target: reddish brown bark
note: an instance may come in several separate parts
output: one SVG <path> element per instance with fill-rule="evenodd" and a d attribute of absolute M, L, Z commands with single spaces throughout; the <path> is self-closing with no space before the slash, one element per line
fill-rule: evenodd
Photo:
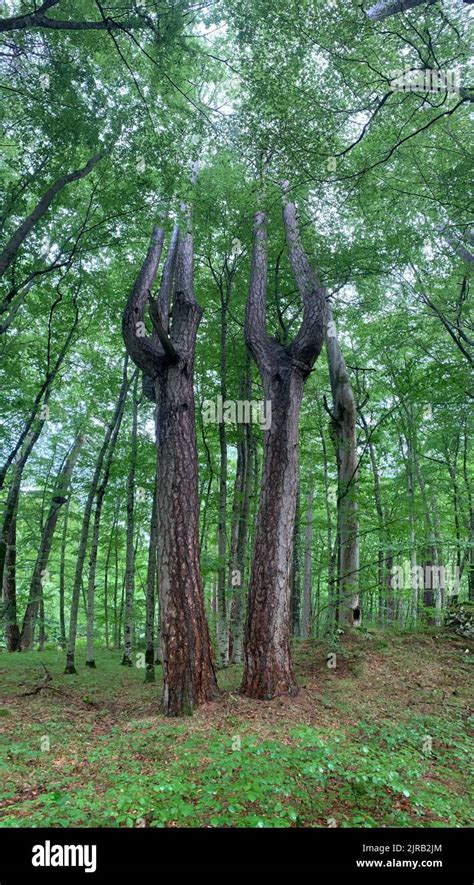
<path fill-rule="evenodd" d="M 196 335 L 202 312 L 193 295 L 193 242 L 188 218 L 188 230 L 181 236 L 175 231 L 171 246 L 174 269 L 174 289 L 171 325 L 169 329 L 170 288 L 173 275 L 164 275 L 158 298 L 152 300 L 150 291 L 156 277 L 164 236 L 162 228 L 155 228 L 148 253 L 124 313 L 123 334 L 128 353 L 153 384 L 157 413 L 157 474 L 158 576 L 161 622 L 161 639 L 163 666 L 163 709 L 169 715 L 191 714 L 194 708 L 215 698 L 218 692 L 206 619 L 199 561 L 197 458 L 195 424 L 193 376 Z M 149 297 L 154 336 L 143 335 L 144 307 Z"/>
<path fill-rule="evenodd" d="M 265 213 L 258 212 L 255 221 L 252 266 L 245 325 L 246 342 L 258 366 L 263 384 L 264 398 L 272 403 L 271 426 L 265 433 L 262 485 L 249 592 L 249 608 L 246 633 L 244 674 L 241 689 L 243 693 L 255 698 L 268 699 L 281 694 L 296 694 L 298 690 L 292 666 L 290 648 L 290 576 L 298 479 L 298 446 L 299 416 L 305 380 L 320 352 L 324 341 L 326 310 L 324 291 L 309 263 L 299 240 L 297 215 L 294 204 L 285 200 L 283 214 L 289 257 L 303 303 L 303 321 L 293 342 L 285 346 L 270 338 L 265 329 L 266 313 L 265 304 L 267 268 L 266 225 Z"/>

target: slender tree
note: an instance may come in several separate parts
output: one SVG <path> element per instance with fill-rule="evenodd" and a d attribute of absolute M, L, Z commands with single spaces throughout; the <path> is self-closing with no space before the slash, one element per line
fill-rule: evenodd
<path fill-rule="evenodd" d="M 90 524 L 94 502 L 99 484 L 102 468 L 113 432 L 122 411 L 129 384 L 127 376 L 127 360 L 125 358 L 122 382 L 118 399 L 113 415 L 107 426 L 103 442 L 99 451 L 90 485 L 83 516 L 72 596 L 65 671 L 66 674 L 73 674 L 77 673 L 75 666 L 75 658 L 79 605 L 89 532 Z"/>
<path fill-rule="evenodd" d="M 331 418 L 333 440 L 336 452 L 338 484 L 337 498 L 338 576 L 337 584 L 338 602 L 338 619 L 340 624 L 348 626 L 358 625 L 360 621 L 360 608 L 358 591 L 359 579 L 359 530 L 357 514 L 356 487 L 358 472 L 357 438 L 356 429 L 357 407 L 345 362 L 340 346 L 334 321 L 330 310 L 326 339 L 326 346 L 332 395 L 332 410 L 329 410 Z"/>
<path fill-rule="evenodd" d="M 49 557 L 55 531 L 61 508 L 67 503 L 69 496 L 69 490 L 72 474 L 84 441 L 83 435 L 79 434 L 73 444 L 69 453 L 59 471 L 52 496 L 48 514 L 43 527 L 37 556 L 31 580 L 28 601 L 24 616 L 20 639 L 20 649 L 23 651 L 31 649 L 33 645 L 36 621 L 43 596 L 43 590 Z"/>
<path fill-rule="evenodd" d="M 127 481 L 127 525 L 126 548 L 125 587 L 124 633 L 122 665 L 132 667 L 132 656 L 134 621 L 135 567 L 135 549 L 134 542 L 135 520 L 135 481 L 137 458 L 138 424 L 138 409 L 139 403 L 138 392 L 138 372 L 136 372 L 133 389 L 132 402 L 132 427 L 129 466 Z"/>

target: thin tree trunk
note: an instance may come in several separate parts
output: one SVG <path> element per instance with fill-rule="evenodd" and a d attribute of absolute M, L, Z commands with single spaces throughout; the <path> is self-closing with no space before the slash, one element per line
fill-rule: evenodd
<path fill-rule="evenodd" d="M 325 294 L 300 245 L 295 205 L 286 200 L 285 193 L 283 215 L 290 261 L 304 306 L 302 324 L 293 342 L 284 347 L 266 333 L 266 308 L 267 256 L 266 221 L 264 213 L 258 211 L 255 221 L 252 266 L 245 324 L 246 342 L 257 364 L 262 380 L 265 400 L 271 404 L 271 427 L 265 431 L 262 485 L 250 582 L 242 692 L 250 697 L 268 699 L 280 694 L 296 694 L 298 690 L 292 667 L 290 648 L 290 575 L 298 477 L 298 454 L 299 416 L 304 384 L 321 350 L 324 340 L 326 313 Z"/>
<path fill-rule="evenodd" d="M 311 638 L 312 622 L 312 555 L 313 533 L 314 509 L 314 488 L 312 484 L 307 494 L 304 535 L 304 567 L 303 590 L 302 631 L 302 638 L 307 639 Z"/>
<path fill-rule="evenodd" d="M 20 632 L 17 620 L 16 583 L 16 513 L 11 520 L 7 542 L 7 546 L 3 584 L 3 597 L 5 608 L 4 614 L 5 624 L 5 635 L 7 651 L 11 652 L 19 650 L 20 636 Z"/>
<path fill-rule="evenodd" d="M 84 440 L 84 436 L 78 435 L 69 453 L 58 474 L 48 514 L 44 526 L 30 585 L 29 596 L 22 627 L 20 641 L 20 647 L 22 651 L 31 650 L 34 640 L 35 625 L 39 608 L 43 599 L 43 586 L 46 581 L 47 567 L 55 531 L 61 507 L 68 501 L 71 477 Z"/>
<path fill-rule="evenodd" d="M 2 586 L 3 597 L 1 611 L 2 622 L 6 618 L 10 645 L 20 637 L 17 622 L 16 585 L 16 553 L 12 552 L 16 549 L 16 522 L 22 477 L 25 466 L 42 430 L 45 418 L 39 418 L 31 428 L 25 440 L 21 453 L 17 459 L 12 480 L 5 504 L 3 521 L 0 536 L 0 586 Z M 8 580 L 4 581 L 4 574 L 6 561 L 8 566 Z M 11 551 L 8 555 L 8 546 L 9 540 L 14 543 L 10 543 Z M 45 407 L 47 407 L 49 393 L 45 399 Z M 11 651 L 19 649 L 11 647 Z"/>
<path fill-rule="evenodd" d="M 110 620 L 109 587 L 109 580 L 110 566 L 112 555 L 112 550 L 113 542 L 116 536 L 116 532 L 117 520 L 120 506 L 119 501 L 109 537 L 109 538 L 104 569 L 104 621 L 105 643 L 106 650 L 110 648 Z"/>
<path fill-rule="evenodd" d="M 23 429 L 15 445 L 8 456 L 0 471 L 0 490 L 3 489 L 6 476 L 10 466 L 14 461 L 31 432 L 35 421 L 40 413 L 46 414 L 52 386 L 70 346 L 79 321 L 79 315 L 76 303 L 74 299 L 74 320 L 52 368 L 49 365 L 49 358 L 44 380 L 36 396 L 28 417 L 25 422 Z M 58 298 L 53 304 L 50 313 L 49 329 L 51 329 L 52 314 L 58 302 Z M 2 576 L 1 555 L 1 547 L 0 550 L 0 581 Z M 43 400 L 43 407 L 40 411 L 40 405 Z"/>
<path fill-rule="evenodd" d="M 145 683 L 155 682 L 155 639 L 154 634 L 156 594 L 155 593 L 157 573 L 157 545 L 158 541 L 157 506 L 158 489 L 156 472 L 155 474 L 150 529 L 146 589 L 146 610 L 145 633 Z"/>
<path fill-rule="evenodd" d="M 360 623 L 359 582 L 359 529 L 357 513 L 356 488 L 358 473 L 358 464 L 356 426 L 356 404 L 345 362 L 338 339 L 331 314 L 328 328 L 331 332 L 326 339 L 326 345 L 332 394 L 332 431 L 336 452 L 338 483 L 337 513 L 338 517 L 338 623 L 344 626 L 356 626 Z"/>
<path fill-rule="evenodd" d="M 14 259 L 23 242 L 46 212 L 54 198 L 66 185 L 76 180 L 83 178 L 89 174 L 103 156 L 99 153 L 94 156 L 80 169 L 59 177 L 47 190 L 29 215 L 18 227 L 0 254 L 0 278 L 2 277 Z M 0 314 L 6 310 L 9 302 L 7 297 L 0 306 Z"/>
<path fill-rule="evenodd" d="M 226 591 L 227 569 L 227 492 L 228 470 L 226 425 L 222 419 L 219 425 L 219 446 L 220 460 L 219 483 L 218 522 L 218 561 L 217 584 L 217 639 L 218 665 L 221 669 L 229 665 L 229 639 Z M 224 286 L 219 285 L 221 305 L 220 316 L 220 394 L 224 403 L 227 398 L 227 312 L 230 295 L 230 286 L 224 292 Z"/>
<path fill-rule="evenodd" d="M 320 433 L 323 459 L 323 475 L 325 503 L 327 527 L 327 550 L 328 598 L 325 622 L 325 631 L 332 634 L 336 621 L 336 609 L 337 605 L 336 592 L 336 567 L 337 545 L 333 540 L 333 524 L 331 508 L 329 475 L 327 447 L 322 420 L 320 401 L 318 401 L 319 435 Z"/>
<path fill-rule="evenodd" d="M 122 665 L 132 667 L 132 652 L 134 633 L 135 554 L 134 539 L 135 487 L 135 480 L 137 456 L 138 408 L 139 402 L 137 394 L 138 382 L 138 372 L 136 371 L 133 391 L 132 406 L 132 428 L 129 467 L 127 483 L 127 530 L 126 553 L 125 588 L 124 639 Z"/>
<path fill-rule="evenodd" d="M 127 377 L 127 360 L 125 358 L 122 382 L 118 400 L 114 413 L 107 427 L 104 439 L 97 458 L 84 511 L 72 594 L 65 674 L 75 674 L 75 655 L 79 605 L 88 538 L 93 506 L 106 453 L 119 415 L 123 408 L 123 403 L 127 393 L 129 383 Z"/>
<path fill-rule="evenodd" d="M 253 467 L 254 453 L 254 445 L 251 424 L 244 426 L 242 437 L 238 444 L 237 467 L 234 492 L 234 505 L 233 532 L 231 542 L 230 578 L 231 594 L 230 631 L 232 641 L 231 660 L 233 664 L 243 662 L 243 650 L 245 615 L 244 582 L 251 494 L 254 477 Z M 247 371 L 250 375 L 250 365 Z M 250 393 L 248 399 L 252 398 Z"/>
<path fill-rule="evenodd" d="M 301 605 L 301 579 L 300 556 L 300 486 L 298 477 L 293 540 L 293 551 L 291 581 L 291 611 L 292 633 L 293 637 L 299 637 L 301 632 L 300 627 Z"/>
<path fill-rule="evenodd" d="M 118 594 L 119 572 L 118 549 L 117 529 L 115 532 L 114 555 L 114 582 L 113 599 L 114 621 L 114 644 L 113 646 L 115 650 L 119 648 L 119 635 L 120 637 L 118 621 Z"/>
<path fill-rule="evenodd" d="M 61 544 L 60 573 L 59 571 L 59 609 L 60 631 L 60 644 L 62 649 L 65 650 L 67 645 L 65 622 L 65 598 L 66 576 L 66 562 L 67 540 L 70 500 L 68 497 L 64 511 L 64 517 Z"/>
<path fill-rule="evenodd" d="M 253 478 L 253 439 L 251 423 L 240 426 L 237 447 L 237 461 L 233 497 L 229 568 L 229 593 L 230 597 L 229 618 L 229 650 L 231 663 L 243 663 L 243 645 L 245 614 L 244 585 L 245 560 L 247 543 L 251 491 Z M 252 397 L 251 382 L 251 369 L 250 354 L 246 351 L 245 369 L 241 385 L 241 398 L 250 402 Z"/>
<path fill-rule="evenodd" d="M 88 589 L 87 594 L 87 624 L 86 633 L 87 637 L 86 656 L 86 666 L 90 668 L 96 668 L 94 650 L 94 628 L 96 573 L 102 509 L 117 441 L 124 413 L 125 398 L 121 402 L 121 410 L 116 414 L 117 419 L 111 437 L 104 463 L 103 474 L 97 489 L 96 502 L 89 558 Z"/>

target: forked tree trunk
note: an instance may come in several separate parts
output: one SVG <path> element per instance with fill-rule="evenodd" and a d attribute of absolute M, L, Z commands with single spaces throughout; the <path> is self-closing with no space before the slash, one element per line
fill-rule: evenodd
<path fill-rule="evenodd" d="M 299 417 L 305 379 L 310 373 L 323 345 L 326 314 L 325 296 L 316 274 L 311 268 L 299 240 L 298 225 L 295 205 L 284 200 L 283 216 L 290 261 L 303 303 L 303 322 L 292 344 L 283 346 L 266 333 L 267 238 L 265 213 L 258 212 L 255 221 L 251 275 L 245 322 L 246 342 L 257 364 L 262 380 L 265 400 L 271 403 L 271 424 L 264 437 L 263 474 L 249 592 L 249 603 L 245 647 L 245 665 L 241 690 L 248 696 L 261 699 L 269 699 L 282 694 L 296 694 L 298 690 L 293 670 L 290 649 L 290 576 L 298 478 L 298 453 Z"/>
<path fill-rule="evenodd" d="M 171 328 L 169 328 L 170 304 L 170 289 L 163 278 L 158 299 L 153 299 L 150 292 L 156 276 L 164 238 L 163 228 L 155 228 L 146 258 L 124 312 L 123 335 L 128 352 L 134 361 L 154 383 L 157 412 L 158 481 L 158 568 L 163 666 L 163 710 L 169 715 L 191 714 L 194 708 L 215 698 L 218 692 L 206 619 L 199 561 L 197 460 L 193 384 L 196 335 L 202 312 L 194 297 L 193 286 L 193 244 L 189 218 L 189 228 L 180 238 L 175 230 L 170 253 L 176 264 Z M 155 337 L 144 335 L 144 310 L 148 298 Z"/>
<path fill-rule="evenodd" d="M 68 500 L 71 476 L 85 438 L 80 434 L 76 439 L 58 475 L 48 514 L 43 529 L 40 543 L 30 585 L 29 596 L 22 627 L 20 642 L 20 647 L 22 651 L 31 649 L 33 645 L 36 621 L 42 599 L 47 567 L 55 530 L 61 508 Z"/>
<path fill-rule="evenodd" d="M 330 314 L 326 344 L 333 404 L 331 413 L 332 431 L 336 452 L 338 483 L 337 505 L 338 525 L 338 623 L 344 626 L 356 626 L 360 623 L 359 584 L 359 529 L 357 512 L 356 489 L 358 470 L 358 462 L 356 428 L 356 404 L 345 362 L 338 340 L 334 322 Z"/>

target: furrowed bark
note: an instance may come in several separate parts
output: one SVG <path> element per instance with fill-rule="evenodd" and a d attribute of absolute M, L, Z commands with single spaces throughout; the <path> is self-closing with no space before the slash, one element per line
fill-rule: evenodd
<path fill-rule="evenodd" d="M 197 463 L 193 382 L 196 335 L 202 312 L 193 296 L 193 242 L 190 228 L 178 238 L 171 328 L 162 313 L 160 317 L 167 344 L 142 334 L 137 336 L 137 324 L 144 323 L 144 308 L 155 279 L 164 239 L 163 229 L 155 228 L 146 258 L 124 311 L 123 336 L 129 355 L 154 385 L 157 418 L 158 482 L 157 520 L 158 526 L 158 570 L 163 668 L 163 711 L 169 715 L 191 714 L 194 708 L 215 698 L 218 692 L 205 613 L 199 561 Z"/>
<path fill-rule="evenodd" d="M 280 694 L 296 694 L 298 690 L 292 667 L 290 648 L 290 575 L 298 478 L 298 451 L 299 419 L 304 383 L 322 348 L 326 318 L 325 296 L 315 273 L 310 266 L 299 239 L 297 215 L 294 204 L 284 200 L 283 216 L 290 261 L 303 304 L 303 320 L 293 343 L 283 347 L 266 333 L 266 311 L 265 302 L 267 275 L 266 220 L 263 212 L 257 212 L 255 220 L 252 265 L 245 323 L 246 342 L 257 364 L 262 380 L 265 400 L 271 402 L 272 414 L 271 427 L 265 431 L 262 484 L 249 591 L 249 603 L 245 647 L 245 665 L 241 691 L 252 698 L 268 699 Z"/>

